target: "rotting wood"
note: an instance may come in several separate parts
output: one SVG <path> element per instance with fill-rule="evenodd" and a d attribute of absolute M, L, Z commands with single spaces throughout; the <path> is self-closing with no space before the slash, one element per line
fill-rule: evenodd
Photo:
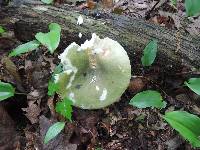
<path fill-rule="evenodd" d="M 35 5 L 27 4 L 29 5 L 24 4 L 23 6 L 17 8 L 15 7 L 11 7 L 5 8 L 1 10 L 0 20 L 0 24 L 5 24 L 15 30 L 15 34 L 18 39 L 22 41 L 26 41 L 30 40 L 34 38 L 34 34 L 40 31 L 48 31 L 47 27 L 49 23 L 54 22 L 59 23 L 62 27 L 62 34 L 61 45 L 62 49 L 72 42 L 83 43 L 83 41 L 90 38 L 92 33 L 96 33 L 102 37 L 109 37 L 113 39 L 118 41 L 126 50 L 128 54 L 131 59 L 132 66 L 134 66 L 135 62 L 136 55 L 141 55 L 143 49 L 148 42 L 154 38 L 159 40 L 157 63 L 159 61 L 166 68 L 168 68 L 180 66 L 180 64 L 186 64 L 193 67 L 200 68 L 200 37 L 193 37 L 186 33 L 179 33 L 179 39 L 177 39 L 177 31 L 158 26 L 141 20 L 123 16 L 111 15 L 102 15 L 103 19 L 96 19 L 88 15 L 84 15 L 77 11 L 73 10 L 68 7 L 57 8 L 53 6 L 39 4 Z M 84 19 L 84 23 L 81 25 L 77 25 L 77 19 L 79 15 L 82 15 Z M 80 39 L 78 35 L 80 32 L 84 36 Z"/>

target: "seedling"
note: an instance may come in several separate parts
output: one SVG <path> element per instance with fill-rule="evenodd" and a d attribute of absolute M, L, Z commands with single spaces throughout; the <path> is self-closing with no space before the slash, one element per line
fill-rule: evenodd
<path fill-rule="evenodd" d="M 177 0 L 170 0 L 171 4 L 176 7 L 177 3 Z"/>
<path fill-rule="evenodd" d="M 185 0 L 185 3 L 186 13 L 188 17 L 191 16 L 196 16 L 200 14 L 200 1 L 198 0 Z"/>
<path fill-rule="evenodd" d="M 58 46 L 60 41 L 60 37 L 61 27 L 56 23 L 51 23 L 49 26 L 49 28 L 50 32 L 46 33 L 41 33 L 41 32 L 36 34 L 35 36 L 37 40 L 34 40 L 18 46 L 17 48 L 13 49 L 11 53 L 9 55 L 10 57 L 17 56 L 18 56 L 24 53 L 29 52 L 34 50 L 40 46 L 40 44 L 47 47 L 51 54 L 55 51 Z"/>
<path fill-rule="evenodd" d="M 72 118 L 72 110 L 73 112 L 72 107 L 72 101 L 70 99 L 66 98 L 60 102 L 57 102 L 56 105 L 56 112 L 58 112 L 59 113 L 67 119 L 70 119 L 68 120 L 72 121 L 71 116 Z"/>
<path fill-rule="evenodd" d="M 47 47 L 51 54 L 55 51 L 58 46 L 60 41 L 60 37 L 61 27 L 56 23 L 51 23 L 49 26 L 49 28 L 50 32 L 46 33 L 44 33 L 40 32 L 35 35 L 35 38 L 43 45 Z"/>
<path fill-rule="evenodd" d="M 0 27 L 0 35 L 5 32 L 4 28 L 1 26 Z"/>

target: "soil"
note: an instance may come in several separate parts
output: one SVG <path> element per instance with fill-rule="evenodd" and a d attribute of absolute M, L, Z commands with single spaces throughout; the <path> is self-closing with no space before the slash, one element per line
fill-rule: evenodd
<path fill-rule="evenodd" d="M 51 97 L 47 96 L 47 86 L 53 69 L 58 63 L 58 56 L 62 50 L 59 50 L 52 55 L 49 54 L 46 48 L 42 47 L 37 50 L 18 57 L 11 58 L 11 60 L 16 66 L 18 75 L 21 79 L 17 81 L 16 73 L 13 75 L 2 61 L 11 49 L 21 43 L 14 37 L 10 39 L 2 37 L 0 42 L 9 40 L 3 43 L 9 43 L 7 47 L 1 48 L 0 80 L 11 83 L 15 86 L 17 92 L 14 97 L 0 103 L 0 115 L 2 119 L 0 122 L 0 150 L 5 150 L 14 149 L 18 150 L 22 149 L 33 150 L 39 149 L 40 150 L 60 150 L 64 149 L 71 150 L 132 150 L 163 150 L 167 149 L 172 150 L 176 149 L 181 150 L 185 149 L 189 150 L 193 149 L 189 143 L 185 140 L 163 120 L 162 116 L 166 111 L 179 110 L 185 110 L 196 115 L 200 115 L 200 97 L 196 95 L 183 85 L 185 80 L 191 77 L 199 76 L 200 72 L 194 72 L 191 68 L 184 66 L 180 67 L 179 70 L 164 70 L 157 60 L 150 68 L 144 68 L 141 64 L 140 60 L 141 56 L 134 58 L 136 63 L 132 68 L 132 78 L 129 86 L 121 97 L 119 101 L 110 106 L 100 110 L 84 110 L 73 107 L 72 123 L 67 121 L 64 131 L 47 145 L 43 144 L 44 136 L 49 126 L 55 122 L 64 120 L 59 114 L 55 113 L 54 106 L 59 99 L 58 95 Z M 163 109 L 147 108 L 149 109 L 139 109 L 130 105 L 129 102 L 135 94 L 146 89 L 151 89 L 159 91 L 167 103 L 167 107 Z M 158 11 L 150 11 L 154 16 L 150 15 L 147 17 L 152 19 Z M 170 27 L 175 27 L 174 22 L 166 21 Z M 169 7 L 167 4 L 165 8 Z"/>

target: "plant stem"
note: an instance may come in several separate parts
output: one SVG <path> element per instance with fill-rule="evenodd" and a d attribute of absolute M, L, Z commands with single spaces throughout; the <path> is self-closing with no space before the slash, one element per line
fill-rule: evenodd
<path fill-rule="evenodd" d="M 28 95 L 25 93 L 15 92 L 15 94 L 20 95 Z"/>

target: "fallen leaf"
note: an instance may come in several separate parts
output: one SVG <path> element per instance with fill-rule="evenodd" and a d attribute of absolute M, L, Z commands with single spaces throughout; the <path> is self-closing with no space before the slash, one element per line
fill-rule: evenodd
<path fill-rule="evenodd" d="M 142 78 L 137 78 L 137 77 L 133 79 L 132 79 L 129 84 L 129 87 L 128 88 L 130 92 L 135 93 L 136 93 L 140 91 L 144 88 L 146 84 L 145 81 L 144 82 Z"/>
<path fill-rule="evenodd" d="M 40 107 L 36 104 L 32 103 L 31 102 L 27 108 L 22 108 L 22 110 L 26 112 L 25 116 L 29 119 L 32 124 L 38 123 L 39 119 L 39 114 L 40 116 L 41 111 Z"/>
<path fill-rule="evenodd" d="M 25 90 L 22 85 L 22 81 L 20 76 L 18 72 L 18 70 L 16 66 L 9 57 L 4 57 L 1 61 L 3 65 L 5 70 L 8 71 L 8 72 L 14 79 L 17 85 L 17 89 L 22 92 L 25 92 Z"/>

